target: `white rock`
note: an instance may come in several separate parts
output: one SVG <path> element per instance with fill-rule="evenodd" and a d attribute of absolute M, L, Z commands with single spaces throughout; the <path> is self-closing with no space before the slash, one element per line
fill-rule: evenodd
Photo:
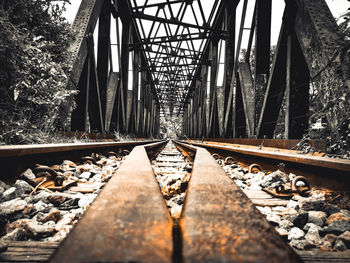
<path fill-rule="evenodd" d="M 239 172 L 244 175 L 244 179 L 247 180 L 252 180 L 253 179 L 255 175 L 251 173 L 248 173 L 244 174 L 244 172 Z"/>
<path fill-rule="evenodd" d="M 234 181 L 238 187 L 243 188 L 247 187 L 246 186 L 243 182 L 242 180 L 237 180 L 239 179 L 235 180 Z"/>
<path fill-rule="evenodd" d="M 278 226 L 281 220 L 282 219 L 278 216 L 274 214 L 268 214 L 266 217 L 266 218 L 270 223 L 271 224 L 275 226 Z"/>
<path fill-rule="evenodd" d="M 244 173 L 242 172 L 234 172 L 233 174 L 235 179 L 244 180 L 245 180 Z"/>
<path fill-rule="evenodd" d="M 88 206 L 93 202 L 97 195 L 95 194 L 88 194 L 83 196 L 79 199 L 78 206 L 82 208 L 86 208 Z"/>
<path fill-rule="evenodd" d="M 306 235 L 305 234 L 305 238 L 310 244 L 314 245 L 318 245 L 322 244 L 322 241 L 319 234 L 319 229 L 316 225 L 312 224 L 310 224 L 310 226 Z"/>
<path fill-rule="evenodd" d="M 36 177 L 35 175 L 32 171 L 32 170 L 28 168 L 29 169 L 27 169 L 19 176 L 25 179 L 26 180 L 31 181 L 35 179 Z"/>
<path fill-rule="evenodd" d="M 265 207 L 257 206 L 256 207 L 260 212 L 264 214 L 268 214 L 272 212 L 270 207 L 266 206 Z"/>
<path fill-rule="evenodd" d="M 56 231 L 61 231 L 66 225 L 70 225 L 72 224 L 75 217 L 75 214 L 71 213 L 66 213 L 68 214 L 63 215 L 62 219 L 59 220 L 56 225 L 55 228 Z"/>
<path fill-rule="evenodd" d="M 288 240 L 302 239 L 305 235 L 305 233 L 300 229 L 296 227 L 293 227 L 290 231 L 288 235 Z"/>
<path fill-rule="evenodd" d="M 285 220 L 280 221 L 279 226 L 288 230 L 289 229 L 290 229 L 294 226 L 293 223 L 288 220 L 287 220 L 283 219 Z"/>
<path fill-rule="evenodd" d="M 35 223 L 31 224 L 31 231 L 33 232 L 34 236 L 47 236 L 51 234 L 55 231 L 55 224 L 53 221 L 49 221 L 44 224 L 40 225 L 42 224 Z"/>
<path fill-rule="evenodd" d="M 8 200 L 16 198 L 18 195 L 18 194 L 15 187 L 11 187 L 9 188 L 5 191 L 3 192 L 2 197 L 3 200 Z"/>
<path fill-rule="evenodd" d="M 41 201 L 38 201 L 38 202 L 34 204 L 34 208 L 36 212 L 47 212 L 48 208 L 49 209 L 47 204 Z"/>
<path fill-rule="evenodd" d="M 341 209 L 340 212 L 341 213 L 345 215 L 346 217 L 350 218 L 350 211 L 346 209 Z"/>
<path fill-rule="evenodd" d="M 308 222 L 310 223 L 314 223 L 315 225 L 322 226 L 324 223 L 327 217 L 327 213 L 326 213 L 322 211 L 308 211 Z"/>
<path fill-rule="evenodd" d="M 298 181 L 294 184 L 298 187 L 305 187 L 306 183 L 305 185 L 305 182 L 301 181 Z"/>
<path fill-rule="evenodd" d="M 173 206 L 170 210 L 170 214 L 171 212 L 172 217 L 176 218 L 180 218 L 182 209 L 182 206 L 178 205 Z"/>
<path fill-rule="evenodd" d="M 321 230 L 322 228 L 319 226 L 313 223 L 307 223 L 303 228 L 303 229 L 306 233 L 310 228 L 315 229 Z"/>
<path fill-rule="evenodd" d="M 32 187 L 26 182 L 22 180 L 16 180 L 15 184 L 12 186 L 16 187 L 17 190 L 23 193 L 30 193 L 33 189 L 33 187 Z"/>
<path fill-rule="evenodd" d="M 319 201 L 324 201 L 325 199 L 325 193 L 321 192 L 313 191 L 311 192 L 311 196 L 307 198 L 308 200 L 312 201 L 321 200 Z"/>
<path fill-rule="evenodd" d="M 39 193 L 34 196 L 33 201 L 36 202 L 41 201 L 45 203 L 49 203 L 48 199 L 46 198 L 51 195 L 49 194 L 51 193 L 49 193 L 45 191 L 40 191 Z"/>
<path fill-rule="evenodd" d="M 27 205 L 27 202 L 19 198 L 18 198 L 11 200 L 0 204 L 0 214 L 4 214 L 7 215 L 24 210 Z"/>
<path fill-rule="evenodd" d="M 28 237 L 27 233 L 25 232 L 21 229 L 14 229 L 14 230 L 1 237 L 0 241 L 17 241 Z"/>
<path fill-rule="evenodd" d="M 84 209 L 82 208 L 78 208 L 70 210 L 70 214 L 71 213 L 75 215 L 75 218 L 80 218 L 84 213 Z"/>
<path fill-rule="evenodd" d="M 281 212 L 288 211 L 288 209 L 284 206 L 274 206 L 273 208 L 272 206 L 272 211 L 277 212 Z"/>
<path fill-rule="evenodd" d="M 287 208 L 294 209 L 298 208 L 299 206 L 297 201 L 291 200 L 287 203 Z"/>
<path fill-rule="evenodd" d="M 256 183 L 252 184 L 251 185 L 249 188 L 251 190 L 260 190 L 263 188 Z"/>
<path fill-rule="evenodd" d="M 278 228 L 275 228 L 279 235 L 283 236 L 287 236 L 288 235 L 288 231 L 286 229 L 277 227 Z"/>
<path fill-rule="evenodd" d="M 6 190 L 11 187 L 5 183 L 4 182 L 0 180 L 0 187 L 4 188 Z"/>
<path fill-rule="evenodd" d="M 291 173 L 288 175 L 290 181 L 291 181 L 297 176 L 295 174 Z"/>
<path fill-rule="evenodd" d="M 54 236 L 47 239 L 48 242 L 57 242 L 61 241 L 66 237 L 73 227 L 72 225 L 66 225 L 62 227 L 60 231 L 57 232 Z"/>
<path fill-rule="evenodd" d="M 91 174 L 90 172 L 84 172 L 80 174 L 79 177 L 79 178 L 86 179 L 86 180 L 90 178 Z"/>
<path fill-rule="evenodd" d="M 299 195 L 293 195 L 292 200 L 298 201 L 301 200 L 305 200 L 308 198 L 304 197 L 303 197 Z"/>
<path fill-rule="evenodd" d="M 40 236 L 38 237 L 47 236 L 51 234 L 55 231 L 55 224 L 53 221 L 49 221 L 44 224 L 39 223 L 35 220 L 31 219 L 19 219 L 6 226 L 6 230 L 9 235 L 14 235 L 14 233 L 10 233 L 16 230 L 20 230 L 22 235 L 27 238 L 30 237 L 30 238 Z"/>
<path fill-rule="evenodd" d="M 102 179 L 102 174 L 100 173 L 96 174 L 89 180 L 95 182 L 100 182 Z"/>

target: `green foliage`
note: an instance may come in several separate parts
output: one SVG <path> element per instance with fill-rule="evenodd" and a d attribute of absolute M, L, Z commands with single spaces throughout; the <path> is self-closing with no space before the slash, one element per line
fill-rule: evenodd
<path fill-rule="evenodd" d="M 173 116 L 172 117 L 168 116 L 166 117 L 161 117 L 160 120 L 160 134 L 161 138 L 168 139 L 177 139 L 181 137 L 182 129 L 182 119 L 181 117 Z"/>
<path fill-rule="evenodd" d="M 350 8 L 348 8 L 346 12 L 341 16 L 338 18 L 338 22 L 339 20 L 341 21 L 339 25 L 340 29 L 341 30 L 345 37 L 345 39 L 350 40 Z"/>
<path fill-rule="evenodd" d="M 72 38 L 69 33 L 69 26 L 62 16 L 62 8 L 51 0 L 22 0 L 18 1 L 9 1 L 5 9 L 1 10 L 0 25 L 0 36 L 2 40 L 0 44 L 0 60 L 4 63 L 0 63 L 0 91 L 2 95 L 0 99 L 0 142 L 5 144 L 42 143 L 40 137 L 43 133 L 50 134 L 55 131 L 55 124 L 59 116 L 59 108 L 62 102 L 76 91 L 66 91 L 67 76 L 65 71 L 68 67 L 66 63 L 68 55 L 66 51 L 69 43 Z"/>
<path fill-rule="evenodd" d="M 117 141 L 135 141 L 137 138 L 135 136 L 127 134 L 124 134 L 118 131 L 113 130 L 115 131 L 113 133 L 115 137 L 114 140 Z"/>

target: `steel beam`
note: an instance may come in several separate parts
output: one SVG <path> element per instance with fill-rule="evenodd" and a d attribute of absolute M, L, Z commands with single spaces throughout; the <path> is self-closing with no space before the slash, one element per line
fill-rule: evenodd
<path fill-rule="evenodd" d="M 228 36 L 225 43 L 225 64 L 224 87 L 225 97 L 224 106 L 225 112 L 224 122 L 224 126 L 223 128 L 225 137 L 232 137 L 232 106 L 233 100 L 231 91 L 231 83 L 233 75 L 234 62 L 235 52 L 235 29 L 236 11 L 236 7 L 233 1 L 227 1 L 225 9 L 225 23 L 227 31 Z"/>
<path fill-rule="evenodd" d="M 99 16 L 98 40 L 97 61 L 97 69 L 100 94 L 102 110 L 102 117 L 104 121 L 105 119 L 106 113 L 107 89 L 109 71 L 108 66 L 109 68 L 110 48 L 110 34 L 111 12 L 111 6 L 110 1 L 104 1 L 101 12 Z"/>
<path fill-rule="evenodd" d="M 122 26 L 123 24 L 122 31 L 121 55 L 121 63 L 120 67 L 121 77 L 121 90 L 123 94 L 122 99 L 124 103 L 124 111 L 121 111 L 121 117 L 120 130 L 127 132 L 127 127 L 128 127 L 126 114 L 127 112 L 126 108 L 128 99 L 128 93 L 129 71 L 129 51 L 130 35 L 132 27 L 130 18 L 124 13 L 127 11 L 123 4 L 120 4 L 121 10 L 119 10 L 125 14 L 121 16 Z"/>
<path fill-rule="evenodd" d="M 282 102 L 285 90 L 286 83 L 287 47 L 287 42 L 288 34 L 286 28 L 286 26 L 283 22 L 281 29 L 279 38 L 273 63 L 271 72 L 268 83 L 263 105 L 260 115 L 259 121 L 257 129 L 257 134 L 259 138 L 263 138 L 265 136 L 272 138 L 277 121 L 279 112 Z"/>
<path fill-rule="evenodd" d="M 269 75 L 270 69 L 270 49 L 271 27 L 271 16 L 272 0 L 256 0 L 255 19 L 255 60 L 254 81 L 256 101 L 255 106 L 256 115 L 255 116 L 257 121 L 262 106 L 263 100 L 263 95 L 266 91 L 266 87 Z"/>
<path fill-rule="evenodd" d="M 242 8 L 241 20 L 236 49 L 235 58 L 232 70 L 232 76 L 230 86 L 229 97 L 228 101 L 233 100 L 232 107 L 232 135 L 234 139 L 241 128 L 242 130 L 245 124 L 241 123 L 242 116 L 239 115 L 242 108 L 237 108 L 238 106 L 241 107 L 242 101 L 239 81 L 237 71 L 238 62 L 239 58 L 239 52 L 241 48 L 241 44 L 242 40 L 245 21 L 248 0 L 244 0 Z M 226 118 L 225 122 L 228 122 L 228 114 L 230 105 L 228 105 L 225 118 Z"/>
<path fill-rule="evenodd" d="M 218 131 L 217 110 L 217 101 L 216 96 L 217 98 L 216 90 L 218 63 L 218 39 L 215 39 L 217 40 L 211 42 L 211 62 L 210 83 L 210 110 L 209 131 L 209 136 L 215 137 L 218 135 Z"/>
<path fill-rule="evenodd" d="M 200 137 L 204 137 L 206 133 L 206 126 L 207 128 L 206 119 L 206 102 L 207 86 L 208 70 L 208 66 L 206 65 L 202 65 L 201 72 L 201 80 L 202 78 L 201 85 L 201 95 L 200 99 L 201 107 L 201 124 Z"/>
<path fill-rule="evenodd" d="M 234 100 L 234 112 L 235 110 L 234 116 L 235 116 L 234 120 L 234 124 L 233 126 L 235 130 L 234 131 L 234 137 L 237 138 L 246 137 L 246 131 L 247 133 L 246 124 L 246 120 L 244 110 L 244 105 L 242 95 L 240 79 L 238 75 L 238 73 L 235 74 L 237 74 L 235 78 L 236 80 L 236 92 Z"/>
<path fill-rule="evenodd" d="M 148 15 L 140 13 L 134 13 L 133 12 L 132 17 L 146 20 L 159 22 L 162 23 L 172 24 L 185 27 L 200 29 L 207 31 L 211 31 L 224 32 L 223 30 L 212 28 L 214 27 L 201 26 L 194 24 L 177 21 L 169 19 L 167 19 L 155 16 Z"/>
<path fill-rule="evenodd" d="M 217 27 L 217 26 L 219 23 L 220 17 L 222 14 L 222 10 L 224 9 L 225 1 L 221 1 L 218 8 L 217 14 L 213 22 L 212 23 L 212 27 Z M 208 56 L 208 53 L 210 49 L 211 43 L 211 41 L 206 41 L 206 42 L 204 45 L 204 46 L 201 58 Z M 193 76 L 195 76 L 195 77 L 200 75 L 200 71 L 198 66 L 197 69 L 193 72 Z M 184 103 L 187 101 L 190 96 L 190 91 L 187 95 L 186 100 L 185 98 Z M 198 6 L 199 4 L 200 9 L 202 9 L 202 6 L 201 1 L 198 1 Z M 236 6 L 237 5 L 239 1 L 235 1 Z M 216 3 L 217 5 L 218 1 L 216 0 L 214 4 Z M 203 10 L 201 10 L 202 15 L 203 14 Z M 210 15 L 211 19 L 213 14 Z M 190 85 L 193 86 L 193 84 Z M 209 124 L 209 121 L 208 122 Z"/>
<path fill-rule="evenodd" d="M 308 118 L 309 106 L 309 96 L 310 74 L 298 40 L 294 32 L 291 32 L 291 36 L 288 36 L 287 51 L 287 59 L 286 92 L 286 109 L 285 128 L 286 139 L 300 139 L 307 132 L 309 124 Z"/>
<path fill-rule="evenodd" d="M 105 131 L 108 132 L 110 131 L 111 125 L 113 123 L 112 127 L 115 128 L 115 126 L 117 114 L 113 114 L 115 108 L 117 108 L 117 96 L 119 80 L 119 73 L 113 72 L 111 72 L 109 76 L 107 90 L 106 112 L 105 123 Z"/>
<path fill-rule="evenodd" d="M 88 59 L 86 59 L 83 69 L 81 73 L 79 83 L 78 82 L 79 93 L 76 95 L 75 100 L 77 105 L 76 109 L 72 112 L 71 117 L 71 126 L 70 130 L 73 131 L 85 131 L 86 121 L 86 102 L 88 94 L 87 93 L 88 91 L 87 84 L 89 76 L 88 73 Z"/>
<path fill-rule="evenodd" d="M 255 74 L 269 74 L 270 68 L 270 49 L 271 27 L 271 12 L 272 0 L 258 0 L 256 3 L 256 15 L 255 20 L 256 18 L 255 41 Z"/>
<path fill-rule="evenodd" d="M 76 16 L 72 26 L 72 31 L 75 37 L 75 39 L 69 47 L 68 49 L 69 55 L 70 53 L 68 64 L 71 68 L 70 67 L 69 79 L 67 85 L 67 89 L 77 89 L 78 87 L 77 83 L 79 82 L 80 78 L 85 62 L 88 52 L 88 47 L 87 40 L 86 36 L 90 33 L 94 31 L 95 26 L 103 5 L 104 0 L 82 0 Z M 71 97 L 62 105 L 60 115 L 60 119 L 61 123 L 66 129 L 68 124 L 67 121 L 71 108 L 73 97 Z"/>
<path fill-rule="evenodd" d="M 134 51 L 133 70 L 133 92 L 132 119 L 132 125 L 133 123 L 132 132 L 133 134 L 137 134 L 138 130 L 137 125 L 138 102 L 139 84 L 139 72 L 138 70 L 140 66 L 140 54 L 138 51 Z"/>
<path fill-rule="evenodd" d="M 129 133 L 133 131 L 131 131 L 132 121 L 132 116 L 133 98 L 133 91 L 131 90 L 127 90 L 127 97 L 126 114 L 126 125 L 125 129 L 126 133 Z"/>
<path fill-rule="evenodd" d="M 88 110 L 89 116 L 90 132 L 100 132 L 104 133 L 104 120 L 102 116 L 102 112 L 101 97 L 98 78 L 96 61 L 95 60 L 95 56 L 93 43 L 93 39 L 91 36 L 89 47 L 89 60 L 91 65 L 90 68 L 90 83 L 89 87 L 90 87 L 88 102 Z"/>
<path fill-rule="evenodd" d="M 139 108 L 139 112 L 138 131 L 138 135 L 139 137 L 143 137 L 144 135 L 144 114 L 145 96 L 144 94 L 146 78 L 146 73 L 145 71 L 141 71 L 140 88 L 140 96 L 139 103 L 140 101 Z M 145 64 L 144 63 L 141 59 L 141 65 Z"/>
<path fill-rule="evenodd" d="M 249 138 L 253 138 L 255 134 L 255 91 L 253 82 L 250 68 L 247 62 L 243 62 L 245 63 L 239 63 L 238 68 L 238 72 L 240 84 L 240 86 L 242 94 L 242 98 L 244 109 L 244 113 L 246 124 L 246 133 Z"/>
<path fill-rule="evenodd" d="M 225 100 L 225 88 L 223 83 L 221 86 L 217 85 L 217 81 L 216 83 L 215 92 L 216 92 L 216 96 L 217 114 L 217 123 L 218 133 L 218 137 L 223 137 L 224 135 L 224 120 Z M 220 58 L 223 51 L 222 48 L 222 42 L 220 43 L 219 41 L 220 45 L 218 56 L 218 63 L 220 67 Z M 219 71 L 219 66 L 217 70 L 217 76 Z"/>

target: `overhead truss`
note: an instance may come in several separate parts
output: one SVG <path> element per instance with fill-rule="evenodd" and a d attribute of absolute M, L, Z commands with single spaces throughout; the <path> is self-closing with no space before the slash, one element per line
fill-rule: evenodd
<path fill-rule="evenodd" d="M 75 99 L 77 105 L 72 112 L 72 97 L 62 107 L 62 120 L 71 119 L 70 130 L 101 131 L 116 131 L 143 136 L 157 136 L 160 116 L 183 115 L 183 133 L 190 137 L 273 137 L 281 110 L 285 117 L 284 138 L 301 138 L 307 129 L 309 120 L 309 89 L 311 81 L 316 86 L 317 92 L 323 96 L 324 109 L 332 108 L 327 116 L 334 131 L 349 107 L 347 100 L 335 101 L 342 96 L 343 87 L 349 87 L 349 66 L 348 45 L 341 34 L 324 0 L 286 0 L 278 43 L 271 58 L 271 24 L 272 0 L 249 0 L 255 3 L 254 13 L 249 27 L 246 20 L 248 0 L 82 0 L 78 13 L 73 25 L 77 37 L 70 47 L 71 57 L 71 73 L 68 83 L 68 88 L 80 90 Z M 249 35 L 248 42 L 245 47 L 245 56 L 241 56 L 243 32 Z M 239 3 L 242 11 L 239 16 L 235 13 Z M 323 91 L 326 82 L 332 92 Z M 94 33 L 98 21 L 97 40 Z M 240 29 L 236 33 L 236 20 Z"/>

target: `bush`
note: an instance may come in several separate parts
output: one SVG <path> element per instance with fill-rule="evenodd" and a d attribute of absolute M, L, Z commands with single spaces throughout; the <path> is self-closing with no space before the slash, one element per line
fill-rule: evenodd
<path fill-rule="evenodd" d="M 69 33 L 69 26 L 62 16 L 62 8 L 51 0 L 21 0 L 19 1 L 10 1 L 5 10 L 1 10 L 3 14 L 0 18 L 0 59 L 3 63 L 0 64 L 0 91 L 2 95 L 0 99 L 0 142 L 5 144 L 36 143 L 43 141 L 37 137 L 45 133 L 49 134 L 55 131 L 55 123 L 58 119 L 60 105 L 67 97 L 76 92 L 66 90 L 67 74 L 66 76 L 68 54 L 66 52 L 69 43 L 72 38 Z"/>

